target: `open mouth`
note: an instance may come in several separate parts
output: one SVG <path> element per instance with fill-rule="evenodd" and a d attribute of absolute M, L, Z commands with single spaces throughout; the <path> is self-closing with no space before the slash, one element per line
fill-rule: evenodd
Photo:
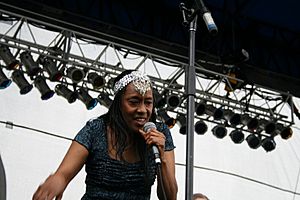
<path fill-rule="evenodd" d="M 134 120 L 137 125 L 137 126 L 141 127 L 147 122 L 146 119 L 147 118 L 135 118 Z"/>

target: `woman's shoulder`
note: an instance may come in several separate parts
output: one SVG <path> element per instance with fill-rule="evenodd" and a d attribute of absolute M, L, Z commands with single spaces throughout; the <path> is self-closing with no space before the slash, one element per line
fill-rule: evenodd
<path fill-rule="evenodd" d="M 166 151 L 172 150 L 176 147 L 175 146 L 173 142 L 173 140 L 170 129 L 169 128 L 165 123 L 161 122 L 156 122 L 155 125 L 156 123 L 157 130 L 161 132 L 165 135 L 166 139 L 165 148 Z"/>
<path fill-rule="evenodd" d="M 105 124 L 104 120 L 101 116 L 99 117 L 89 119 L 79 132 L 78 135 L 85 135 L 89 137 L 93 137 L 97 135 L 102 133 L 105 129 Z"/>
<path fill-rule="evenodd" d="M 157 130 L 161 131 L 168 130 L 170 129 L 168 127 L 165 123 L 161 122 L 157 122 L 155 123 L 156 125 Z"/>
<path fill-rule="evenodd" d="M 105 125 L 104 120 L 100 117 L 96 117 L 98 118 L 93 118 L 87 121 L 85 126 L 78 132 L 74 139 L 76 141 L 83 145 L 88 149 L 91 149 L 94 145 L 93 144 L 99 140 L 102 140 L 105 134 Z"/>
<path fill-rule="evenodd" d="M 87 121 L 85 126 L 87 126 L 94 129 L 100 128 L 104 126 L 105 125 L 104 120 L 102 116 L 98 117 L 92 118 Z"/>

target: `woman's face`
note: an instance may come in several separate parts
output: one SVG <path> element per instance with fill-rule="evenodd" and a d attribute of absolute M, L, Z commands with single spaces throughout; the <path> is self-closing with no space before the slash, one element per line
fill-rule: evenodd
<path fill-rule="evenodd" d="M 152 91 L 151 89 L 146 92 L 144 96 L 137 92 L 133 83 L 131 83 L 126 86 L 124 94 L 121 103 L 121 110 L 124 118 L 129 127 L 130 127 L 131 131 L 138 132 L 139 129 L 142 129 L 145 123 L 148 122 L 152 114 L 153 106 L 153 96 Z"/>

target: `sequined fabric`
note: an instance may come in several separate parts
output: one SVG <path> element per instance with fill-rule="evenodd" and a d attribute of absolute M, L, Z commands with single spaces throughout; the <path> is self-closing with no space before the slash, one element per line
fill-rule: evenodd
<path fill-rule="evenodd" d="M 151 188 L 156 178 L 156 165 L 154 162 L 153 154 L 149 154 L 147 159 L 148 175 L 145 174 L 145 170 L 144 163 L 140 162 L 134 163 L 128 163 L 110 158 L 108 154 L 107 147 L 106 128 L 102 117 L 88 121 L 87 123 L 76 136 L 74 140 L 86 147 L 88 149 L 89 153 L 85 168 L 87 174 L 86 179 L 86 191 L 81 200 L 148 200 L 150 199 Z M 159 123 L 156 128 L 166 135 L 166 141 L 165 150 L 167 151 L 175 148 L 170 132 L 166 125 Z"/>

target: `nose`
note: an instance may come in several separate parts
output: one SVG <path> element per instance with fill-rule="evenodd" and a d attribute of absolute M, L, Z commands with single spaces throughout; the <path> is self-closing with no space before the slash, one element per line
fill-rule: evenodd
<path fill-rule="evenodd" d="M 146 113 L 147 112 L 146 105 L 144 103 L 140 103 L 137 110 L 139 113 Z"/>

